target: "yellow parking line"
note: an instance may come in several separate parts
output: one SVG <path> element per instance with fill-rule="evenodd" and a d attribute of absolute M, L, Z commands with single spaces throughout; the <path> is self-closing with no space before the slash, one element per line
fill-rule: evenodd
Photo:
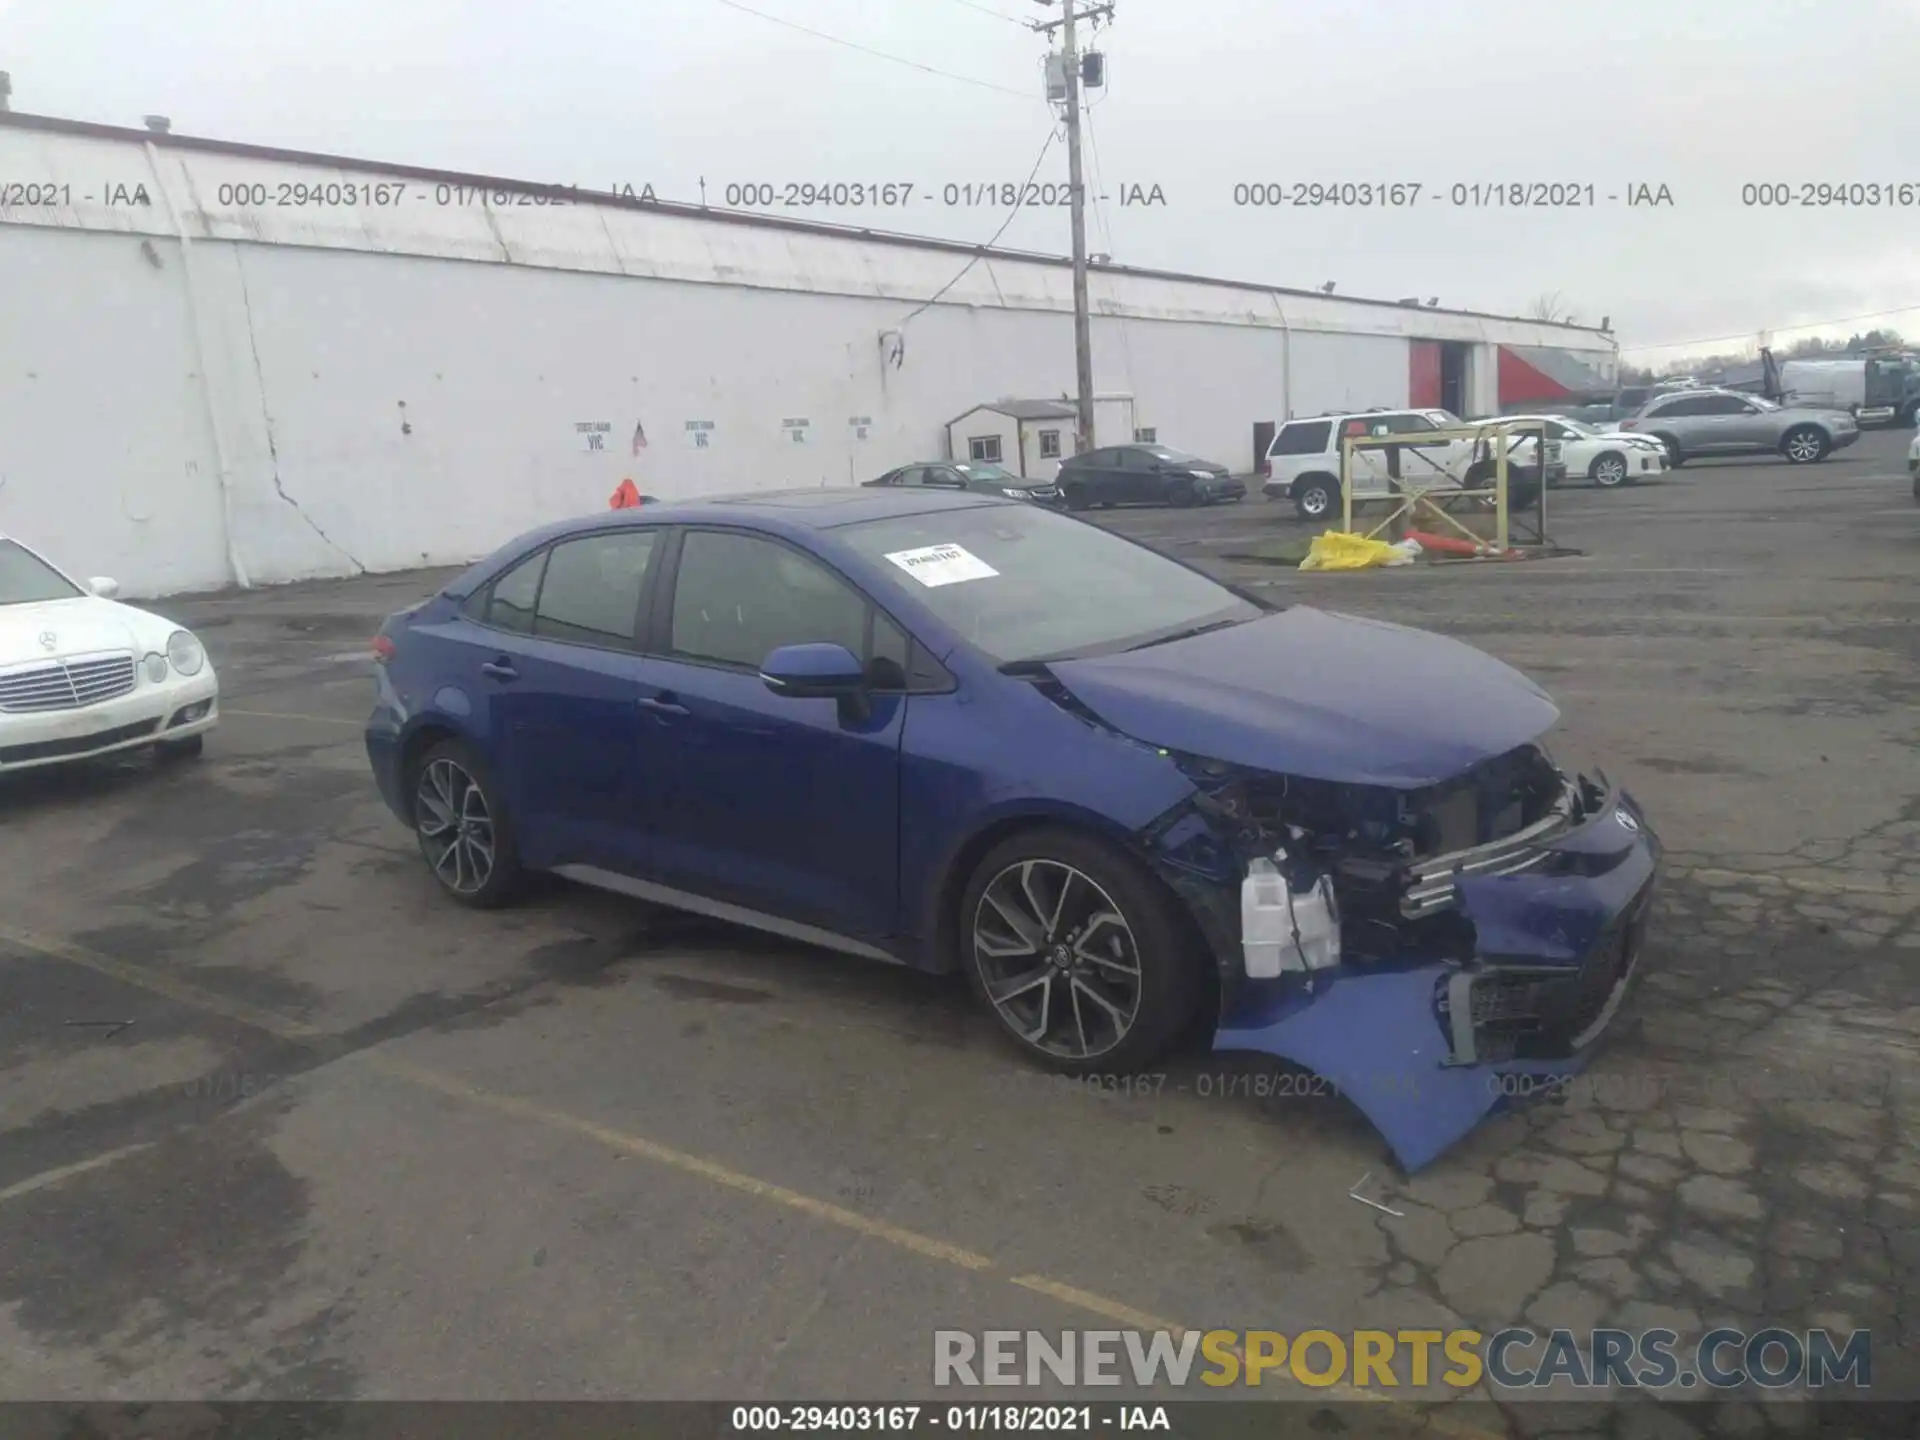
<path fill-rule="evenodd" d="M 363 721 L 299 713 L 275 712 L 235 709 L 222 706 L 220 714 L 253 718 L 262 718 L 361 728 Z"/>
<path fill-rule="evenodd" d="M 380 1074 L 501 1114 L 588 1139 L 616 1153 L 632 1155 L 974 1274 L 998 1274 L 1002 1268 L 992 1258 L 913 1230 L 891 1224 L 741 1172 L 712 1160 L 524 1099 L 490 1091 L 423 1066 L 364 1051 L 352 1057 Z M 79 966 L 284 1038 L 307 1038 L 322 1033 L 309 1026 L 63 940 L 0 925 L 0 943 Z M 1080 1311 L 1133 1329 L 1170 1331 L 1179 1338 L 1191 1328 L 1037 1273 L 1006 1275 L 1007 1282 Z M 1377 1402 L 1432 1431 L 1465 1440 L 1502 1440 L 1499 1434 L 1345 1382 L 1315 1390 L 1315 1398 Z M 21 1183 L 32 1189 L 110 1162 L 124 1152 L 113 1152 Z M 15 1192 L 0 1190 L 0 1201 Z"/>
<path fill-rule="evenodd" d="M 57 1183 L 66 1179 L 104 1167 L 133 1154 L 151 1148 L 153 1142 L 141 1142 L 121 1147 L 78 1162 L 46 1171 L 0 1190 L 0 1205 Z"/>

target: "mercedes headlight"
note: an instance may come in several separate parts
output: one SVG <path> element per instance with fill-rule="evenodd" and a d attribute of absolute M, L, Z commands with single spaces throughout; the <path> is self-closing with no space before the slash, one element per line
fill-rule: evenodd
<path fill-rule="evenodd" d="M 161 683 L 165 681 L 169 672 L 168 662 L 165 656 L 157 652 L 150 652 L 143 658 L 143 667 L 146 678 L 151 683 Z"/>
<path fill-rule="evenodd" d="M 199 673 L 206 663 L 205 651 L 198 640 L 189 632 L 180 629 L 170 636 L 167 645 L 166 658 L 181 675 L 190 676 Z"/>

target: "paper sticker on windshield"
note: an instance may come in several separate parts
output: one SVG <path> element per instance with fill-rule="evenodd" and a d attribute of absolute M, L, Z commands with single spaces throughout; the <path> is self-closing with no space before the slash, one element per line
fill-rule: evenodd
<path fill-rule="evenodd" d="M 903 570 L 924 586 L 932 587 L 997 576 L 999 572 L 957 544 L 941 544 L 885 554 L 884 558 Z"/>

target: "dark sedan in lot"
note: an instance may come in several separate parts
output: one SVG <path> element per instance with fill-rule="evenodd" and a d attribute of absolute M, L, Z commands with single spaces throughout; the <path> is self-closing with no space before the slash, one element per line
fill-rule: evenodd
<path fill-rule="evenodd" d="M 1056 481 L 1069 509 L 1144 503 L 1189 506 L 1244 498 L 1246 486 L 1222 465 L 1161 445 L 1139 444 L 1102 448 L 1076 455 L 1062 462 Z"/>
<path fill-rule="evenodd" d="M 1015 474 L 997 465 L 983 462 L 931 461 L 902 466 L 864 484 L 864 488 L 930 489 L 1002 496 L 1011 499 L 1022 499 L 1044 504 L 1060 504 L 1061 492 L 1053 481 L 1033 480 Z"/>
<path fill-rule="evenodd" d="M 855 954 L 964 976 L 1010 1042 L 1032 1060 L 1071 1074 L 1109 1076 L 1153 1064 L 1205 1012 L 1219 1049 L 1262 1052 L 1314 1072 L 1368 1116 L 1409 1169 L 1432 1160 L 1504 1102 L 1581 1069 L 1635 974 L 1660 848 L 1642 811 L 1599 772 L 1552 759 L 1540 742 L 1559 712 L 1532 681 L 1486 654 L 1433 634 L 1302 606 L 1282 609 L 1082 519 L 1002 497 L 852 487 L 661 505 L 558 524 L 520 538 L 381 627 L 366 744 L 375 779 L 448 897 L 479 908 L 505 903 L 526 871 L 541 871 Z"/>

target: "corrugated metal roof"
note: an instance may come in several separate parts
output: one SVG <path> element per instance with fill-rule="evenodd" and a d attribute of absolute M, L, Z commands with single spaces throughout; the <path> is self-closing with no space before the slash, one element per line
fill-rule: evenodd
<path fill-rule="evenodd" d="M 1072 262 L 1065 257 L 822 222 L 618 195 L 580 192 L 514 179 L 13 112 L 0 112 L 0 129 L 157 148 L 184 160 L 196 154 L 375 175 L 547 200 L 566 198 L 583 208 L 633 211 L 736 229 L 736 233 L 773 232 L 787 235 L 793 264 L 804 265 L 816 288 L 856 294 L 885 290 L 864 272 L 860 252 L 824 242 L 854 242 L 1010 263 L 991 270 L 1001 305 L 1053 308 L 1051 276 L 1025 293 L 1013 265 L 1065 272 Z M 279 216 L 234 218 L 209 209 L 200 195 L 207 238 L 357 248 L 538 265 L 560 262 L 562 247 L 582 241 L 586 227 L 552 238 L 563 210 L 535 208 L 542 232 L 508 222 L 528 219 L 513 210 L 467 212 L 473 223 L 457 235 L 451 225 L 438 226 L 431 251 L 412 249 L 387 234 L 375 234 L 383 217 Z M 1550 335 L 1578 348 L 1614 346 L 1611 333 L 1479 311 L 1403 306 L 1398 302 L 1102 262 L 1092 268 L 1097 277 L 1140 281 L 1151 295 L 1156 282 L 1174 299 L 1173 287 L 1195 286 L 1243 293 L 1250 304 L 1257 299 L 1300 301 L 1293 325 L 1314 329 L 1316 318 L 1347 312 L 1356 328 L 1431 338 L 1462 338 L 1460 321 L 1480 321 L 1524 328 L 1529 337 L 1545 342 Z M 1202 306 L 1095 299 L 1097 312 L 1216 320 L 1234 304 L 1230 296 Z M 649 254 L 617 254 L 618 274 L 690 279 Z M 715 278 L 726 279 L 730 268 L 744 271 L 737 284 L 768 283 L 752 274 L 752 266 L 732 267 L 726 244 L 704 240 L 705 260 Z M 134 218 L 125 214 L 72 228 L 133 229 Z M 1274 324 L 1265 312 L 1238 313 L 1239 323 Z M 1455 322 L 1418 328 L 1422 319 Z M 31 215 L 24 223 L 61 223 Z M 527 248 L 516 253 L 515 243 L 524 237 Z M 1320 328 L 1342 328 L 1328 319 Z"/>

